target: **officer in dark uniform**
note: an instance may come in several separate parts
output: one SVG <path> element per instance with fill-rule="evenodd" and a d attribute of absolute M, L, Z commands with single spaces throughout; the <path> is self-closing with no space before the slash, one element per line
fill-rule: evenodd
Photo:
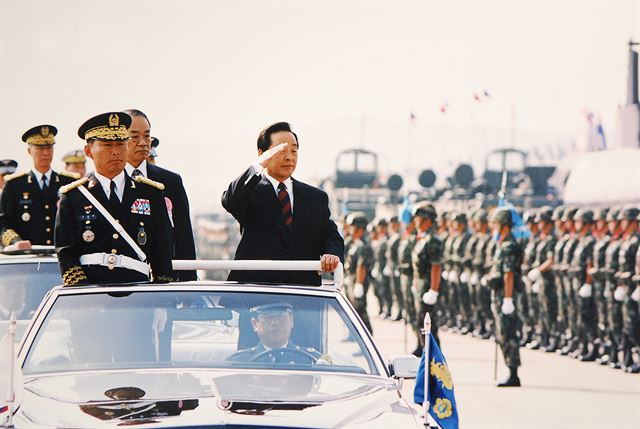
<path fill-rule="evenodd" d="M 129 137 L 128 128 L 131 122 L 130 116 L 122 112 L 109 112 L 94 117 L 85 122 L 78 131 L 78 135 L 86 141 L 85 152 L 94 162 L 96 170 L 90 177 L 81 179 L 61 189 L 61 197 L 56 226 L 55 243 L 64 284 L 69 285 L 84 283 L 117 283 L 147 281 L 151 279 L 158 282 L 174 280 L 171 263 L 171 228 L 162 191 L 163 184 L 141 177 L 131 178 L 124 170 L 126 159 L 126 143 Z"/>
<path fill-rule="evenodd" d="M 59 188 L 70 183 L 79 178 L 77 174 L 52 171 L 51 166 L 57 129 L 51 125 L 39 125 L 25 132 L 21 139 L 28 145 L 28 152 L 35 162 L 32 171 L 16 173 L 5 177 L 6 182 L 0 203 L 0 238 L 3 246 L 16 245 L 17 248 L 26 249 L 34 245 L 53 245 L 58 195 Z"/>
<path fill-rule="evenodd" d="M 2 191 L 4 187 L 5 181 L 5 176 L 13 174 L 16 170 L 18 165 L 17 161 L 9 159 L 0 160 L 0 199 L 1 197 Z"/>
<path fill-rule="evenodd" d="M 80 178 L 86 176 L 86 156 L 83 150 L 73 150 L 66 153 L 62 158 L 62 160 L 65 164 L 65 171 L 78 174 Z"/>
<path fill-rule="evenodd" d="M 496 324 L 496 339 L 501 349 L 505 363 L 510 371 L 509 377 L 504 381 L 498 384 L 498 387 L 517 387 L 521 385 L 517 372 L 520 365 L 519 341 L 517 333 L 518 320 L 514 303 L 517 302 L 516 292 L 519 288 L 515 285 L 520 281 L 521 271 L 522 251 L 511 232 L 513 224 L 511 211 L 506 208 L 500 208 L 495 211 L 494 218 L 498 237 L 492 270 L 488 275 L 488 283 L 492 289 L 492 307 Z"/>
<path fill-rule="evenodd" d="M 259 343 L 255 346 L 233 354 L 227 360 L 235 362 L 262 362 L 288 364 L 302 363 L 307 364 L 315 364 L 321 358 L 321 354 L 313 347 L 303 348 L 293 343 L 290 338 L 294 323 L 292 307 L 289 303 L 271 303 L 253 307 L 249 310 L 252 328 L 259 338 Z"/>
<path fill-rule="evenodd" d="M 416 205 L 412 211 L 412 216 L 418 232 L 417 240 L 412 252 L 413 280 L 412 288 L 416 310 L 417 319 L 414 328 L 417 335 L 418 345 L 413 354 L 417 356 L 422 355 L 424 348 L 424 336 L 421 332 L 426 314 L 429 311 L 431 318 L 431 334 L 439 344 L 438 330 L 439 324 L 437 303 L 440 289 L 441 275 L 441 263 L 443 251 L 443 244 L 436 233 L 435 226 L 437 219 L 437 213 L 435 208 L 432 204 L 423 202 Z"/>

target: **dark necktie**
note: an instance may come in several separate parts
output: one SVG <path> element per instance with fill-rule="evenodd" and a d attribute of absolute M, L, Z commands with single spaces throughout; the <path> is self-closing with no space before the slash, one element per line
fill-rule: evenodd
<path fill-rule="evenodd" d="M 281 182 L 278 186 L 278 198 L 280 202 L 283 216 L 285 221 L 285 225 L 290 229 L 293 221 L 292 216 L 292 208 L 289 194 L 285 185 Z"/>
<path fill-rule="evenodd" d="M 48 190 L 47 177 L 48 176 L 44 175 L 42 177 L 42 191 L 45 192 Z"/>
<path fill-rule="evenodd" d="M 110 194 L 109 201 L 111 205 L 115 207 L 119 206 L 120 202 L 116 193 L 116 186 L 114 181 L 112 180 L 110 183 Z"/>
<path fill-rule="evenodd" d="M 140 170 L 136 168 L 132 172 L 132 177 L 134 178 L 140 175 L 144 176 Z"/>

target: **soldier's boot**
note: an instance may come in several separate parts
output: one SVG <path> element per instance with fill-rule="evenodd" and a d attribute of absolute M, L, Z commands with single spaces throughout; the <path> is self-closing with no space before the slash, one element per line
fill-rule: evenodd
<path fill-rule="evenodd" d="M 510 369 L 510 373 L 508 377 L 502 382 L 497 385 L 497 387 L 520 387 L 521 383 L 519 378 L 517 374 L 517 367 L 511 367 L 513 368 L 508 368 Z"/>
<path fill-rule="evenodd" d="M 610 352 L 608 360 L 608 364 L 610 368 L 616 369 L 620 369 L 621 367 L 620 363 L 619 362 L 619 351 L 617 345 L 614 344 L 611 349 Z"/>
<path fill-rule="evenodd" d="M 573 352 L 579 347 L 579 343 L 576 338 L 572 337 L 570 337 L 567 341 L 567 345 L 561 349 L 561 355 L 568 355 Z"/>
<path fill-rule="evenodd" d="M 584 341 L 578 340 L 580 341 L 577 341 L 578 345 L 576 349 L 569 354 L 569 356 L 575 359 L 579 359 L 579 357 L 583 354 L 588 352 L 588 347 L 586 342 Z"/>
<path fill-rule="evenodd" d="M 522 335 L 520 341 L 520 347 L 525 347 L 528 343 L 532 341 L 533 333 L 533 329 L 532 329 L 528 327 L 524 327 L 522 331 Z"/>
<path fill-rule="evenodd" d="M 546 345 L 540 349 L 547 353 L 552 353 L 556 351 L 557 349 L 558 340 L 556 336 L 550 336 Z"/>
<path fill-rule="evenodd" d="M 526 348 L 533 350 L 537 350 L 541 348 L 541 341 L 537 339 L 533 339 L 533 340 L 529 342 L 526 344 Z"/>
<path fill-rule="evenodd" d="M 578 360 L 585 362 L 592 362 L 596 360 L 597 356 L 598 348 L 595 344 L 591 343 L 586 343 L 586 349 L 582 355 L 578 356 Z"/>

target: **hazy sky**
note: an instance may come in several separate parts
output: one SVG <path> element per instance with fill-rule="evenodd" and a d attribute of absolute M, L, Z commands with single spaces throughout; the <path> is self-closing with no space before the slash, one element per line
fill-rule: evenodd
<path fill-rule="evenodd" d="M 158 163 L 182 174 L 194 208 L 219 208 L 220 193 L 255 157 L 255 140 L 260 129 L 273 121 L 289 120 L 300 136 L 301 150 L 297 177 L 303 181 L 330 175 L 339 150 L 359 145 L 382 152 L 383 166 L 391 172 L 414 168 L 434 167 L 443 170 L 462 161 L 480 161 L 486 148 L 509 145 L 512 125 L 518 147 L 547 149 L 585 139 L 585 108 L 601 116 L 610 143 L 615 143 L 617 108 L 626 100 L 627 41 L 640 39 L 640 5 L 638 1 L 474 2 L 346 2 L 32 1 L 0 1 L 0 158 L 16 158 L 23 168 L 31 167 L 21 135 L 34 125 L 49 123 L 59 127 L 54 168 L 62 169 L 61 154 L 84 144 L 76 135 L 79 125 L 94 114 L 134 107 L 146 111 L 152 122 L 152 134 L 160 139 Z M 491 97 L 474 102 L 473 94 L 488 91 Z M 449 105 L 446 115 L 438 110 L 445 101 Z M 411 111 L 417 116 L 414 124 L 408 123 Z"/>

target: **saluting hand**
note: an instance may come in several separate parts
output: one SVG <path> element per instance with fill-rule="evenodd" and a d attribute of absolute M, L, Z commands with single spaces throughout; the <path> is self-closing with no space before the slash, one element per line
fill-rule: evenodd
<path fill-rule="evenodd" d="M 277 154 L 283 150 L 289 144 L 285 142 L 277 145 L 263 152 L 258 158 L 258 162 L 262 167 L 266 168 L 270 159 Z"/>

